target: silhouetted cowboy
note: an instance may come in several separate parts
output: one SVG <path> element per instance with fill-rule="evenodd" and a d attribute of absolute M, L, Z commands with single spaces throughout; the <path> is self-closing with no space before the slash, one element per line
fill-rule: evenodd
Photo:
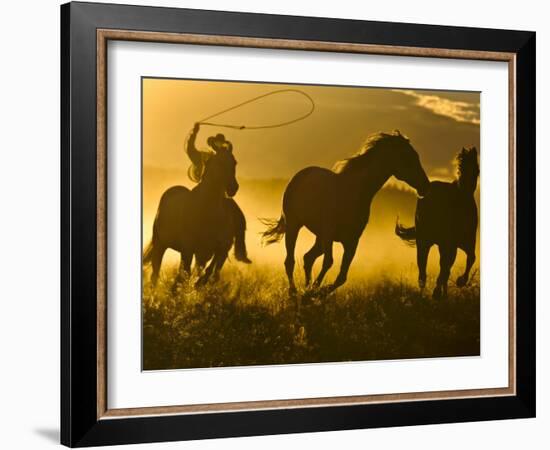
<path fill-rule="evenodd" d="M 195 145 L 196 137 L 200 128 L 200 124 L 196 123 L 189 136 L 186 143 L 186 151 L 188 156 L 192 163 L 188 170 L 188 175 L 191 180 L 196 183 L 200 183 L 208 160 L 211 156 L 212 152 L 198 150 Z M 235 258 L 239 261 L 247 263 L 252 263 L 248 256 L 245 242 L 246 220 L 242 211 L 233 198 L 227 198 L 226 200 L 230 208 L 231 213 L 236 230 L 235 235 L 234 252 Z M 208 138 L 207 143 L 215 152 L 225 149 L 232 150 L 232 143 L 226 139 L 222 133 Z"/>

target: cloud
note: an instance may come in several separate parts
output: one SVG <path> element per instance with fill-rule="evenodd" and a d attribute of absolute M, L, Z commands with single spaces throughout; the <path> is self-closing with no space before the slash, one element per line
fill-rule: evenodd
<path fill-rule="evenodd" d="M 442 181 L 452 181 L 454 178 L 452 171 L 449 167 L 435 167 L 428 171 L 428 177 L 438 179 Z"/>
<path fill-rule="evenodd" d="M 452 100 L 431 94 L 422 94 L 412 90 L 400 90 L 396 89 L 395 91 L 409 96 L 415 99 L 415 104 L 430 111 L 435 114 L 453 119 L 458 122 L 480 125 L 479 103 L 472 103 L 461 101 Z"/>
<path fill-rule="evenodd" d="M 389 188 L 398 190 L 399 191 L 408 192 L 412 193 L 416 195 L 417 191 L 408 184 L 405 182 L 400 180 L 393 177 L 390 177 L 386 182 L 384 185 L 385 188 Z"/>

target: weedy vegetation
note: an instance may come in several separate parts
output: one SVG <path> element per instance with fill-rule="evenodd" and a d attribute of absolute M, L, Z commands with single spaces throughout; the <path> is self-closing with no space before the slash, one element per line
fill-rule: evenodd
<path fill-rule="evenodd" d="M 143 316 L 143 369 L 151 370 L 260 365 L 401 359 L 414 358 L 472 356 L 480 354 L 480 318 L 479 279 L 476 274 L 467 287 L 461 288 L 449 285 L 449 298 L 434 301 L 428 288 L 422 294 L 409 276 L 405 281 L 392 279 L 353 281 L 325 298 L 301 298 L 299 311 L 295 299 L 288 296 L 286 279 L 282 273 L 275 275 L 272 268 L 255 266 L 244 269 L 229 265 L 224 268 L 221 280 L 198 290 L 193 287 L 193 279 L 187 280 L 176 289 L 172 289 L 176 269 L 165 270 L 154 293 L 147 281 L 150 275 L 144 271 Z"/>

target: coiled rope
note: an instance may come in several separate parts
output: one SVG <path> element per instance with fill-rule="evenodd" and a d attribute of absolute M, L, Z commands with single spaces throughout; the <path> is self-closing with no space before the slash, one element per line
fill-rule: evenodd
<path fill-rule="evenodd" d="M 205 125 L 243 130 L 255 130 L 281 127 L 292 124 L 305 119 L 313 113 L 315 109 L 315 104 L 313 99 L 306 93 L 297 89 L 282 89 L 280 90 L 276 90 L 253 98 L 216 113 L 205 118 L 198 122 L 202 125 Z M 228 124 L 208 122 L 209 120 L 246 105 L 266 97 L 289 92 L 300 94 L 308 100 L 310 104 L 310 110 L 305 114 L 295 119 L 274 124 L 257 126 L 234 125 Z"/>

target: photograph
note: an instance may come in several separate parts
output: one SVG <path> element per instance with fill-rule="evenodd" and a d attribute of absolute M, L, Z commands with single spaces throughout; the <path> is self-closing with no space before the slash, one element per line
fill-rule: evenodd
<path fill-rule="evenodd" d="M 480 176 L 480 92 L 360 86 L 288 84 L 263 82 L 141 77 L 142 227 L 142 371 L 164 370 L 480 356 Z"/>

